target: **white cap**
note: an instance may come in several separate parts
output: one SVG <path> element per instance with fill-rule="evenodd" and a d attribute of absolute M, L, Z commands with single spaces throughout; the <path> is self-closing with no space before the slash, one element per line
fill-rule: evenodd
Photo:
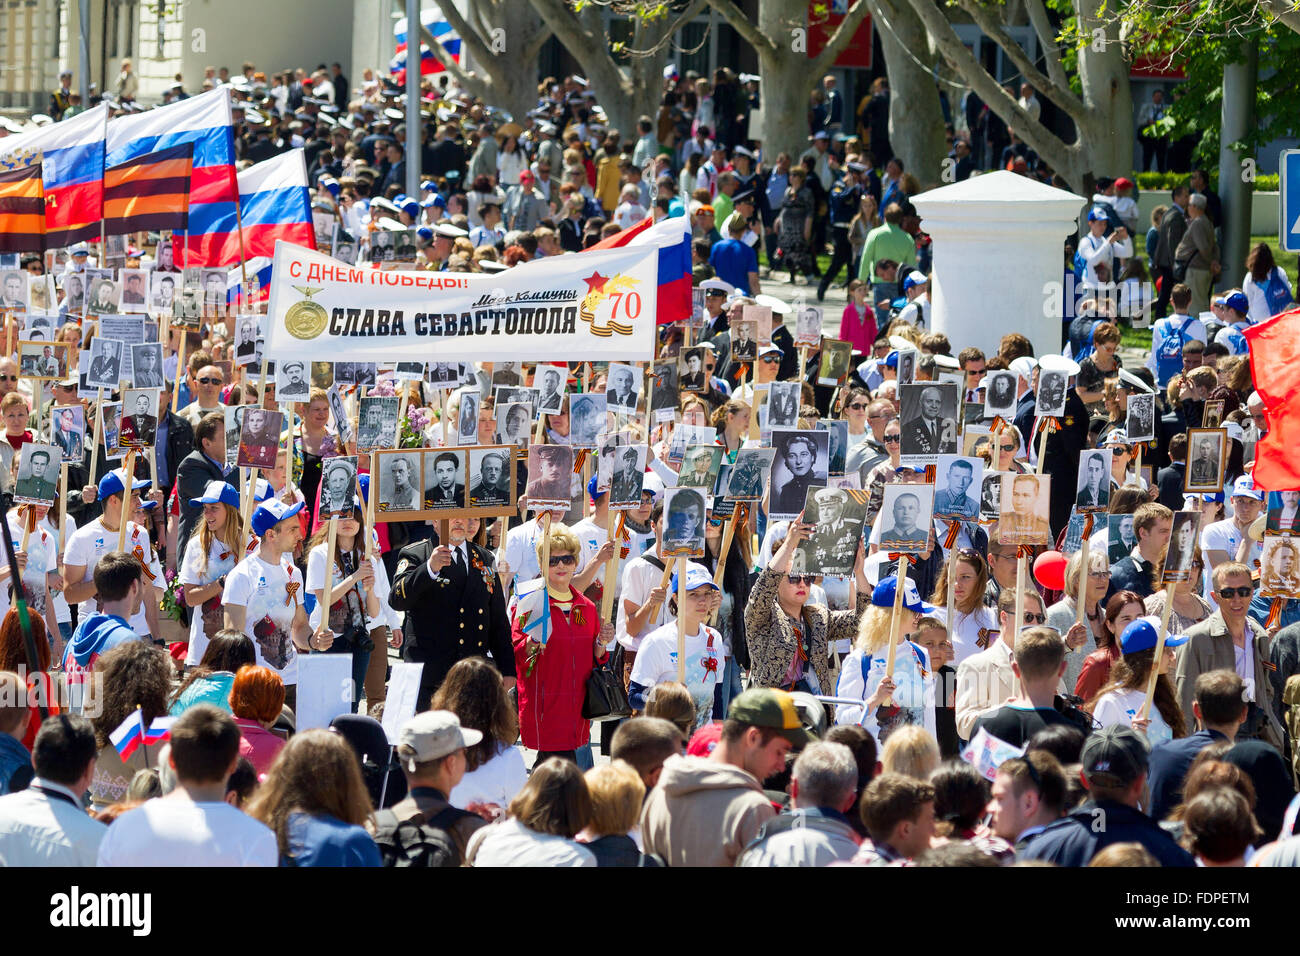
<path fill-rule="evenodd" d="M 433 227 L 433 232 L 437 235 L 453 239 L 462 237 L 466 237 L 470 234 L 465 230 L 448 223 L 441 221 Z"/>
<path fill-rule="evenodd" d="M 758 305 L 770 307 L 775 314 L 782 315 L 789 314 L 792 310 L 788 304 L 774 296 L 763 294 L 755 295 L 755 301 Z"/>
<path fill-rule="evenodd" d="M 891 348 L 901 351 L 912 350 L 916 350 L 917 346 L 910 340 L 900 335 L 889 335 L 888 341 Z"/>
<path fill-rule="evenodd" d="M 941 368 L 953 370 L 960 369 L 960 364 L 957 359 L 951 356 L 943 354 L 933 354 L 933 358 L 936 365 Z"/>
<path fill-rule="evenodd" d="M 1029 356 L 1022 356 L 1012 361 L 1009 365 L 1009 369 L 1025 380 L 1030 381 L 1034 370 L 1037 366 L 1037 360 Z"/>
<path fill-rule="evenodd" d="M 1119 387 L 1131 390 L 1135 390 L 1143 393 L 1154 394 L 1154 389 L 1142 379 L 1122 367 L 1119 371 Z"/>
<path fill-rule="evenodd" d="M 1049 353 L 1042 358 L 1038 364 L 1041 370 L 1056 372 L 1062 372 L 1070 376 L 1077 375 L 1080 370 L 1080 365 L 1071 359 L 1059 354 Z"/>
<path fill-rule="evenodd" d="M 723 279 L 714 277 L 705 280 L 700 283 L 699 288 L 706 290 L 719 290 L 726 294 L 730 294 L 735 290 L 735 286 Z"/>

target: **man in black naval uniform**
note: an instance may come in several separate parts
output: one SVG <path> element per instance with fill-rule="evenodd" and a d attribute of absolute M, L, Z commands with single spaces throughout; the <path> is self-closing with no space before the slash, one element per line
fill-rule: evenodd
<path fill-rule="evenodd" d="M 405 660 L 424 664 L 416 711 L 428 709 L 431 697 L 456 662 L 468 657 L 490 655 L 509 689 L 515 682 L 515 662 L 504 596 L 494 569 L 492 552 L 465 539 L 470 518 L 451 518 L 448 524 L 448 545 L 438 546 L 429 538 L 406 546 L 399 554 L 389 603 L 393 609 L 404 613 Z"/>

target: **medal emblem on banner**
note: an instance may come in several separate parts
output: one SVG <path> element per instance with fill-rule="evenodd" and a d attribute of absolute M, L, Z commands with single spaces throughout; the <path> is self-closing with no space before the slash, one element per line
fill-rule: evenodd
<path fill-rule="evenodd" d="M 581 303 L 579 315 L 582 320 L 591 324 L 591 334 L 607 338 L 616 332 L 622 335 L 632 335 L 633 327 L 630 321 L 640 316 L 641 296 L 635 290 L 641 281 L 619 274 L 609 277 L 601 276 L 598 271 L 584 280 L 588 286 L 588 291 Z M 596 312 L 606 300 L 612 300 L 612 305 L 607 323 L 603 324 L 596 322 Z M 618 320 L 620 313 L 630 320 L 625 323 Z"/>
<path fill-rule="evenodd" d="M 286 330 L 296 338 L 303 340 L 313 339 L 321 334 L 328 325 L 329 315 L 323 307 L 311 300 L 311 296 L 323 289 L 295 286 L 293 288 L 303 294 L 306 299 L 290 306 L 285 313 L 284 322 Z"/>

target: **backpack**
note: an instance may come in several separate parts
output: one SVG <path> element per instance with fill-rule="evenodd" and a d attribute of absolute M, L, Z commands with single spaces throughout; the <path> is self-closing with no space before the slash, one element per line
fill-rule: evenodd
<path fill-rule="evenodd" d="M 379 849 L 384 867 L 403 868 L 433 868 L 456 867 L 460 866 L 460 854 L 448 833 L 438 826 L 440 819 L 454 815 L 454 808 L 449 807 L 427 822 L 421 812 L 407 820 L 399 820 L 392 810 L 380 810 L 375 813 L 376 829 L 374 840 Z"/>
<path fill-rule="evenodd" d="M 1288 676 L 1285 684 L 1282 697 L 1285 717 L 1285 728 L 1290 739 L 1293 781 L 1300 787 L 1300 674 Z"/>
<path fill-rule="evenodd" d="M 1286 283 L 1276 266 L 1263 288 L 1270 316 L 1274 316 L 1285 310 L 1294 300 Z"/>

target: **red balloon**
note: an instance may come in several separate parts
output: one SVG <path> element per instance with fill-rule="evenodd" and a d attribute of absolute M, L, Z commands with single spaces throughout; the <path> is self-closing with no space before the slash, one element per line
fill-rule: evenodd
<path fill-rule="evenodd" d="M 1040 585 L 1049 590 L 1060 591 L 1064 589 L 1064 574 L 1068 559 L 1064 554 L 1056 551 L 1045 551 L 1036 558 L 1033 567 L 1034 577 Z"/>

